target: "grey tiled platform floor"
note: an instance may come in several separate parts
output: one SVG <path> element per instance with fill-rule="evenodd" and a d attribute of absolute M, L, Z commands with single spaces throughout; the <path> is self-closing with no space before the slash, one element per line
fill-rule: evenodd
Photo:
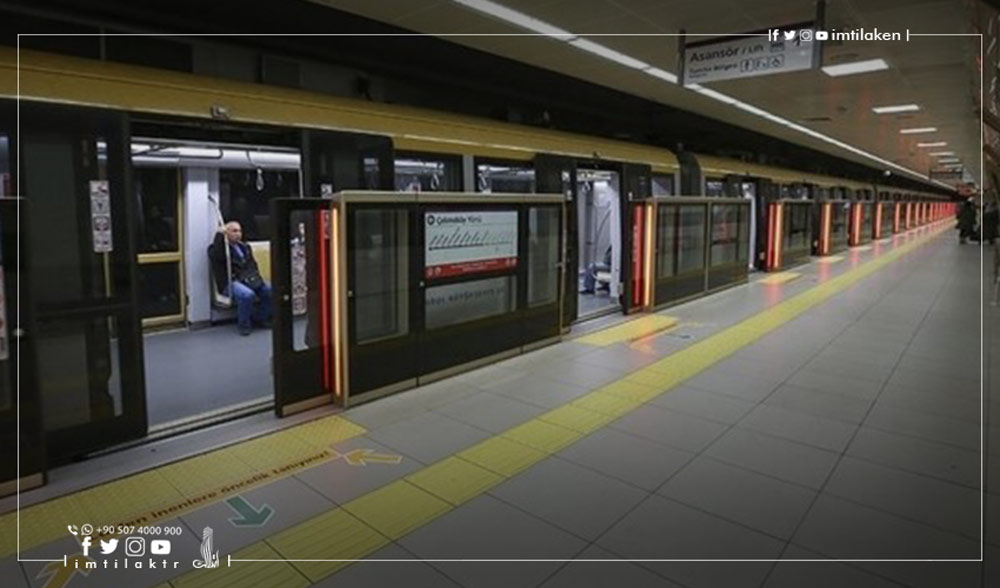
<path fill-rule="evenodd" d="M 980 428 L 980 259 L 978 247 L 959 247 L 947 233 L 921 249 L 887 266 L 654 400 L 380 550 L 369 559 L 537 559 L 577 561 L 497 562 L 362 562 L 323 580 L 320 586 L 573 587 L 663 586 L 670 588 L 898 587 L 965 588 L 999 585 L 1000 428 Z M 369 429 L 366 435 L 342 447 L 371 447 L 403 455 L 399 469 L 341 473 L 342 464 L 326 464 L 259 491 L 251 499 L 274 505 L 294 500 L 302 508 L 280 513 L 283 525 L 299 521 L 310 504 L 339 504 L 627 374 L 867 260 L 887 244 L 876 244 L 872 251 L 845 253 L 843 262 L 795 267 L 801 278 L 775 287 L 752 283 L 664 311 L 680 319 L 679 327 L 638 347 L 627 344 L 598 348 L 570 341 L 348 411 L 345 415 Z M 1000 403 L 988 374 L 1000 355 L 990 335 L 1000 324 L 1000 308 L 985 306 L 986 416 L 995 425 Z M 985 567 L 976 562 L 836 562 L 847 559 L 980 559 L 980 474 L 986 481 Z M 194 535 L 203 517 L 224 515 L 205 511 L 185 518 Z M 815 560 L 735 562 L 731 559 Z"/>
<path fill-rule="evenodd" d="M 984 585 L 980 563 L 914 562 L 895 563 L 833 562 L 845 559 L 978 559 L 980 555 L 979 250 L 972 247 L 959 248 L 947 233 L 920 251 L 886 267 L 660 397 L 400 541 L 403 547 L 421 557 L 475 557 L 578 558 L 580 563 L 429 564 L 462 586 L 680 586 L 695 587 L 872 586 L 943 586 L 963 588 Z M 427 410 L 480 430 L 493 431 L 579 395 L 816 284 L 820 269 L 812 265 L 797 269 L 803 277 L 784 286 L 779 296 L 755 283 L 664 312 L 681 318 L 681 327 L 639 351 L 623 344 L 599 350 L 569 342 L 458 379 L 471 387 L 459 401 Z M 591 562 L 595 559 L 779 559 L 822 560 L 807 562 Z M 852 251 L 842 267 L 824 270 L 835 274 L 864 259 Z M 990 455 L 990 474 L 997 479 L 998 462 Z M 484 547 L 497 538 L 503 554 Z M 988 534 L 993 550 L 1000 538 Z"/>

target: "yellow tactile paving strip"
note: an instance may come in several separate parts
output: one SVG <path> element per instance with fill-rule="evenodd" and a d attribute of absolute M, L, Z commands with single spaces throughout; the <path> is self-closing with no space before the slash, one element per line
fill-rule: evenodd
<path fill-rule="evenodd" d="M 80 521 L 83 513 L 93 525 L 150 524 L 169 519 L 253 487 L 268 483 L 336 457 L 328 446 L 365 433 L 364 428 L 338 416 L 329 416 L 304 424 L 104 484 L 70 495 L 21 509 L 21 553 L 50 541 L 66 537 L 66 521 Z M 0 559 L 16 552 L 16 511 L 0 516 Z"/>
<path fill-rule="evenodd" d="M 677 318 L 663 315 L 653 314 L 640 317 L 615 326 L 592 333 L 575 339 L 576 342 L 599 346 L 609 346 L 619 342 L 630 341 L 648 336 L 674 327 L 679 322 Z"/>
<path fill-rule="evenodd" d="M 822 264 L 829 264 L 839 262 L 844 260 L 844 257 L 839 255 L 831 255 L 817 258 L 815 262 Z"/>
<path fill-rule="evenodd" d="M 238 566 L 227 566 L 222 560 L 219 568 L 197 570 L 174 579 L 171 583 L 175 588 L 242 588 L 262 586 L 280 586 L 284 588 L 303 588 L 311 584 L 309 580 L 289 564 L 279 562 L 255 563 L 244 563 Z M 279 559 L 281 555 L 264 542 L 259 542 L 233 553 L 231 557 L 243 559 Z M 220 561 L 225 556 L 220 556 Z"/>
<path fill-rule="evenodd" d="M 795 272 L 779 272 L 770 275 L 767 277 L 757 280 L 757 283 L 764 284 L 783 284 L 794 280 L 800 277 L 802 274 Z"/>
<path fill-rule="evenodd" d="M 939 229 L 794 297 L 601 388 L 422 469 L 375 491 L 288 529 L 267 540 L 285 559 L 312 560 L 316 559 L 345 560 L 364 558 L 396 539 L 452 510 L 456 506 L 482 493 L 644 403 L 757 339 L 921 245 L 937 233 Z M 293 565 L 314 582 L 338 571 L 350 562 L 291 561 Z M 280 588 L 281 583 L 254 584 L 261 588 Z"/>

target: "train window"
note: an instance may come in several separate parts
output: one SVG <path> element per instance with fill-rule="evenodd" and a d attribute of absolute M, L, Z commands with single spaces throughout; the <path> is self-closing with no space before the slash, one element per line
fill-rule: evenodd
<path fill-rule="evenodd" d="M 178 247 L 179 224 L 178 219 L 178 170 L 174 168 L 139 168 L 134 169 L 133 175 L 134 185 L 137 200 L 138 228 L 138 253 L 176 251 Z"/>
<path fill-rule="evenodd" d="M 299 193 L 299 179 L 297 171 L 283 170 L 266 170 L 259 168 L 253 170 L 231 169 L 219 170 L 219 181 L 220 207 L 225 219 L 237 221 L 241 224 L 244 241 L 264 241 L 270 238 L 269 201 L 274 198 L 298 197 Z"/>
<path fill-rule="evenodd" d="M 12 180 L 10 170 L 10 145 L 9 138 L 5 135 L 0 135 L 0 197 L 9 196 L 13 195 Z"/>
<path fill-rule="evenodd" d="M 354 267 L 363 269 L 354 275 L 354 322 L 358 344 L 404 335 L 409 331 L 408 299 L 410 286 L 408 277 L 409 265 L 409 235 L 407 210 L 360 209 L 355 213 L 353 247 L 350 253 L 354 259 Z"/>
<path fill-rule="evenodd" d="M 703 205 L 679 206 L 679 220 L 677 258 L 676 270 L 678 274 L 691 270 L 703 268 L 705 260 L 705 233 L 706 211 Z"/>
<path fill-rule="evenodd" d="M 476 168 L 476 191 L 484 193 L 535 193 L 535 172 L 530 163 L 481 163 L 477 161 Z"/>
<path fill-rule="evenodd" d="M 528 263 L 527 274 L 528 298 L 527 303 L 530 308 L 556 302 L 559 288 L 559 272 L 558 263 L 560 234 L 559 233 L 559 209 L 552 207 L 531 207 L 528 213 Z"/>
<path fill-rule="evenodd" d="M 674 176 L 671 174 L 653 174 L 651 186 L 653 196 L 669 196 L 674 195 Z"/>
<path fill-rule="evenodd" d="M 461 191 L 462 187 L 462 166 L 460 158 L 440 155 L 422 154 L 397 154 L 395 161 L 395 187 L 396 191 L 416 192 Z"/>
<path fill-rule="evenodd" d="M 724 196 L 725 191 L 723 179 L 718 178 L 707 178 L 706 181 L 705 194 L 708 196 Z"/>
<path fill-rule="evenodd" d="M 738 246 L 740 239 L 740 221 L 742 206 L 735 204 L 729 205 L 712 205 L 712 217 L 710 258 L 712 267 L 714 266 L 736 262 L 738 257 Z"/>
<path fill-rule="evenodd" d="M 181 314 L 182 308 L 180 297 L 180 282 L 181 268 L 179 262 L 143 263 L 138 266 L 139 296 L 139 306 L 140 316 L 144 318 L 163 316 L 172 316 Z"/>

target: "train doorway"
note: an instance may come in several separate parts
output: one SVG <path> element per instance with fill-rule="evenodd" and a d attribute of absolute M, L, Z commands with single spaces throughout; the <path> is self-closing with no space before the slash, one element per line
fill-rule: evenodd
<path fill-rule="evenodd" d="M 271 144 L 247 144 L 137 136 L 131 142 L 137 237 L 138 305 L 142 319 L 146 380 L 146 405 L 151 435 L 270 408 L 273 401 L 272 354 L 270 329 L 271 285 L 269 201 L 277 198 L 301 197 L 299 149 Z M 239 226 L 239 245 L 223 232 L 227 227 Z M 241 295 L 250 295 L 249 303 L 239 301 Z M 250 312 L 241 311 L 240 304 L 249 304 Z"/>
<path fill-rule="evenodd" d="M 621 310 L 622 266 L 622 245 L 621 192 L 620 173 L 611 170 L 579 168 L 577 172 L 577 194 L 576 219 L 579 256 L 576 269 L 579 318 L 589 318 Z"/>

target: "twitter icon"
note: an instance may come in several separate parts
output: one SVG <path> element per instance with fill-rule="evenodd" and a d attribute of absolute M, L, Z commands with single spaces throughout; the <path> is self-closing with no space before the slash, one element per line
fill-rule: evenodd
<path fill-rule="evenodd" d="M 107 555 L 113 553 L 117 548 L 119 541 L 118 539 L 113 538 L 107 541 L 100 540 L 101 554 Z"/>

